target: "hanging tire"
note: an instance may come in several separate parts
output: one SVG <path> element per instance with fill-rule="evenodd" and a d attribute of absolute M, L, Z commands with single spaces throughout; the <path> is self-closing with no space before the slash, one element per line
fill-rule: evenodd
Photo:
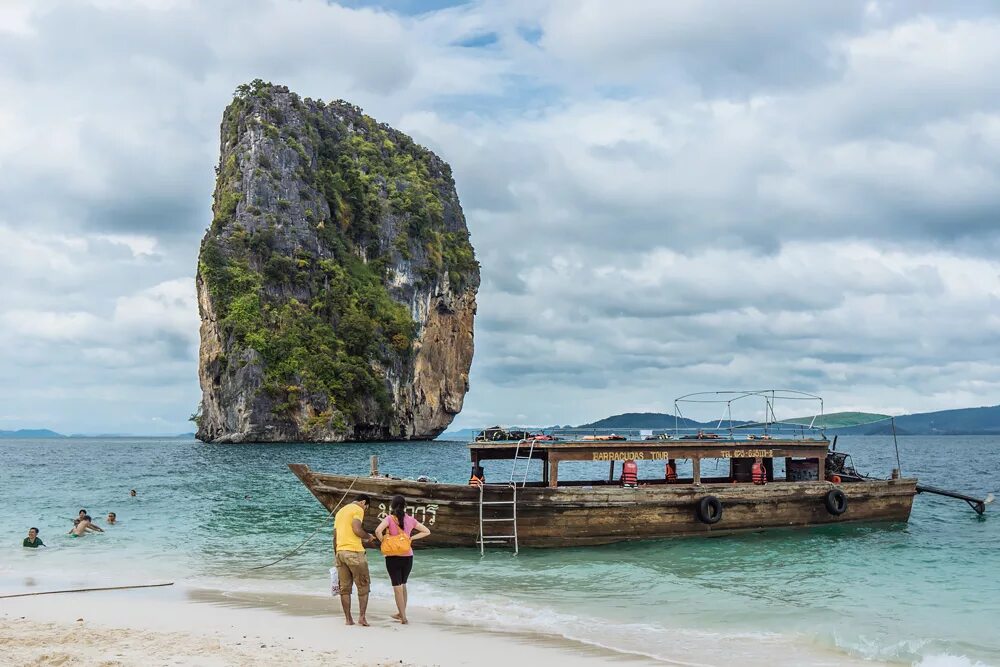
<path fill-rule="evenodd" d="M 696 507 L 696 515 L 699 521 L 705 524 L 711 525 L 716 523 L 721 519 L 723 512 L 722 504 L 718 498 L 714 496 L 706 496 L 699 501 Z"/>
<path fill-rule="evenodd" d="M 839 516 L 846 512 L 848 505 L 848 499 L 842 490 L 836 488 L 831 490 L 824 496 L 824 503 L 827 510 L 832 516 Z"/>

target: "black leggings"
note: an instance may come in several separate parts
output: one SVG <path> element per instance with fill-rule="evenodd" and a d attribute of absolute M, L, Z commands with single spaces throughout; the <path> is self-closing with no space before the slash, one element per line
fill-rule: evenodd
<path fill-rule="evenodd" d="M 385 561 L 386 569 L 390 577 L 392 586 L 397 586 L 406 584 L 413 565 L 413 556 L 386 556 Z"/>

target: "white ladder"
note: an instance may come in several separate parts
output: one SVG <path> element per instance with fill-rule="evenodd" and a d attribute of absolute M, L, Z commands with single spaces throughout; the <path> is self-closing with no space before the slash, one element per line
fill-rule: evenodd
<path fill-rule="evenodd" d="M 485 544 L 513 544 L 515 556 L 518 552 L 517 513 L 517 486 L 513 484 L 506 487 L 496 486 L 495 490 L 500 491 L 511 490 L 511 500 L 484 500 L 484 493 L 485 485 L 480 485 L 479 510 L 479 542 L 482 557 L 485 553 Z M 484 505 L 501 508 L 508 505 L 511 509 L 510 516 L 492 516 L 484 519 Z M 492 525 L 498 523 L 511 523 L 512 529 L 510 533 L 486 533 L 485 525 Z"/>
<path fill-rule="evenodd" d="M 526 441 L 522 439 L 517 444 L 515 451 L 515 455 L 512 462 L 512 466 L 509 483 L 512 486 L 520 485 L 521 487 L 525 486 L 529 472 L 535 444 L 535 440 Z M 524 444 L 530 444 L 527 456 L 520 455 L 520 447 Z M 523 467 L 523 474 L 520 475 L 520 481 L 515 481 L 519 471 L 519 462 L 524 462 Z"/>

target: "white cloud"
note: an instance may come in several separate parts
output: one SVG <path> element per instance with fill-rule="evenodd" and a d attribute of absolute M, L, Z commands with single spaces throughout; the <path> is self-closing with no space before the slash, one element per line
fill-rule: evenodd
<path fill-rule="evenodd" d="M 0 364 L 10 382 L 0 395 L 9 413 L 37 416 L 39 399 L 53 408 L 49 426 L 71 430 L 150 429 L 181 430 L 198 399 L 196 373 L 197 311 L 191 284 L 199 238 L 207 224 L 221 113 L 235 85 L 259 77 L 285 84 L 307 97 L 348 99 L 427 144 L 452 165 L 484 272 L 471 391 L 461 421 L 568 423 L 623 410 L 669 409 L 670 396 L 698 389 L 768 384 L 818 389 L 838 405 L 876 409 L 930 409 L 1000 401 L 990 345 L 1000 331 L 996 223 L 1000 202 L 1000 85 L 993 72 L 1000 53 L 1000 16 L 989 6 L 847 2 L 822 6 L 786 0 L 759 3 L 721 2 L 486 1 L 413 16 L 315 1 L 56 0 L 48 3 L 0 4 L 0 202 Z"/>

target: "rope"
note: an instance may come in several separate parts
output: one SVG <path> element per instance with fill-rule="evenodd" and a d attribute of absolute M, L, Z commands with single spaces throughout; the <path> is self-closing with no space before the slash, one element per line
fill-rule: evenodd
<path fill-rule="evenodd" d="M 0 599 L 14 598 L 32 596 L 66 593 L 74 593 L 98 591 L 120 590 L 172 586 L 173 582 L 139 585 L 120 586 L 62 590 L 35 592 L 4 595 L 0 595 Z"/>
<path fill-rule="evenodd" d="M 276 564 L 292 556 L 313 539 L 318 532 L 324 527 L 327 522 L 334 514 L 343 502 L 354 486 L 359 477 L 355 477 L 348 488 L 344 493 L 339 501 L 313 532 L 301 543 L 291 551 L 278 559 L 267 564 L 250 568 L 246 571 L 253 571 L 265 568 Z"/>
<path fill-rule="evenodd" d="M 891 418 L 891 422 L 892 432 L 895 449 L 897 464 L 897 470 L 899 470 L 900 477 L 902 476 L 900 460 L 898 444 L 896 433 L 894 418 Z"/>

